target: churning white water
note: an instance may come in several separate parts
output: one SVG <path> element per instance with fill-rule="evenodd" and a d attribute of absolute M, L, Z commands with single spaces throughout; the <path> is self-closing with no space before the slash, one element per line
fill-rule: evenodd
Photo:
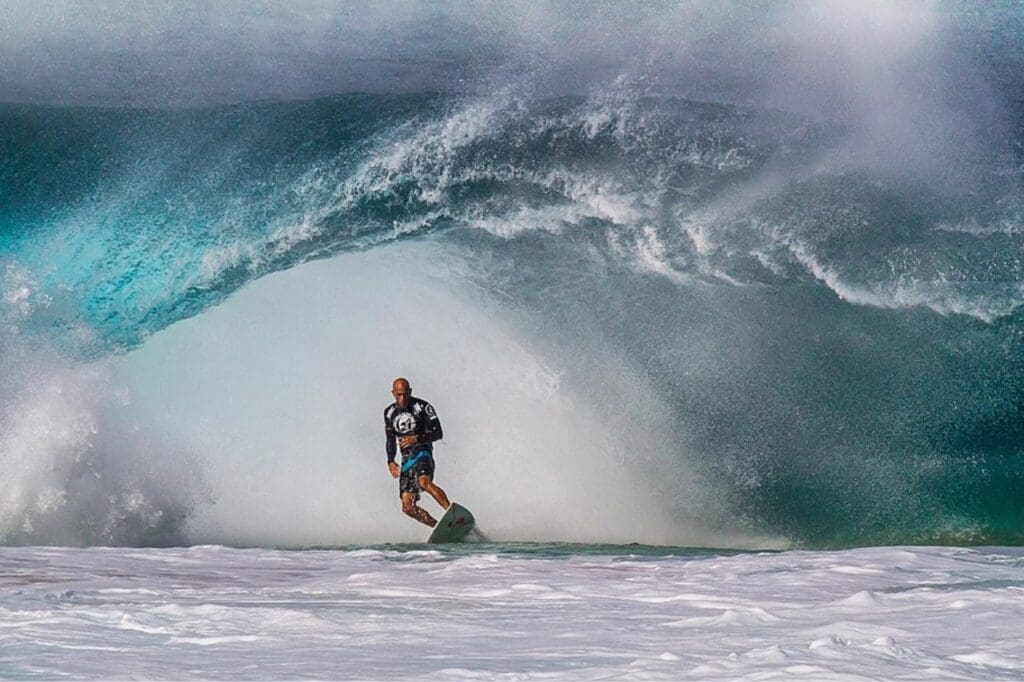
<path fill-rule="evenodd" d="M 0 548 L 0 675 L 6 679 L 51 678 L 296 679 L 1019 679 L 1024 671 L 1024 648 L 1017 625 L 1024 620 L 1024 556 L 1019 549 L 871 548 L 845 551 L 736 554 L 634 547 L 483 545 L 444 550 L 410 547 L 285 551 L 202 546 L 184 549 L 116 549 Z"/>

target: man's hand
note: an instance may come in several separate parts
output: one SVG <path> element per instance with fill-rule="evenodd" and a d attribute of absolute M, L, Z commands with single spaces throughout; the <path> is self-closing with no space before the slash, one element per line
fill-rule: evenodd
<path fill-rule="evenodd" d="M 401 472 L 399 465 L 395 462 L 389 462 L 388 465 L 389 470 L 393 478 L 399 478 Z"/>
<path fill-rule="evenodd" d="M 414 434 L 410 435 L 398 437 L 398 441 L 400 448 L 404 450 L 413 447 L 418 441 L 418 436 Z"/>

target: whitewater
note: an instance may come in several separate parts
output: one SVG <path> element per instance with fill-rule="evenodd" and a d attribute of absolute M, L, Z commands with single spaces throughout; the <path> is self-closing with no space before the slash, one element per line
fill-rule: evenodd
<path fill-rule="evenodd" d="M 6 548 L 2 556 L 4 601 L 0 613 L 0 671 L 6 679 L 98 678 L 135 679 L 1020 679 L 1024 657 L 1014 625 L 1024 616 L 1022 555 L 1019 549 L 869 548 L 838 552 L 730 553 L 665 548 L 506 544 L 453 549 L 400 546 L 279 551 L 208 546 L 163 550 Z"/>
<path fill-rule="evenodd" d="M 648 3 L 388 3 L 236 3 L 168 8 L 113 2 L 89 8 L 57 1 L 0 7 L 0 496 L 0 677 L 7 679 L 1021 679 L 1024 591 L 1024 13 L 1016 3 Z M 460 546 L 426 546 L 426 529 L 404 516 L 386 465 L 382 413 L 397 375 L 438 410 L 446 437 L 436 445 L 437 483 L 476 515 L 480 536 Z"/>

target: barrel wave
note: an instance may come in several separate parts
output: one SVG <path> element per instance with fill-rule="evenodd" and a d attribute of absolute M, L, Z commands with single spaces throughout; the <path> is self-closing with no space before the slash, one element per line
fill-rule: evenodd
<path fill-rule="evenodd" d="M 440 468 L 496 539 L 822 547 L 905 543 L 1020 544 L 1024 537 L 1024 145 L 1011 96 L 1000 105 L 1004 129 L 985 128 L 949 101 L 918 119 L 821 115 L 781 107 L 660 94 L 640 79 L 620 76 L 568 97 L 530 86 L 528 79 L 505 77 L 488 90 L 342 94 L 311 99 L 165 109 L 0 105 L 0 286 L 2 290 L 0 453 L 6 480 L 0 503 L 0 530 L 6 543 L 316 545 L 408 539 L 383 463 L 379 416 L 393 374 L 406 373 L 448 421 Z"/>

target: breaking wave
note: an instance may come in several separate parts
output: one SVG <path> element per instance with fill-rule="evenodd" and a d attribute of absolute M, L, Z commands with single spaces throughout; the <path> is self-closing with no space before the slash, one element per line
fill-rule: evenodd
<path fill-rule="evenodd" d="M 854 120 L 658 95 L 626 77 L 583 96 L 550 97 L 511 79 L 488 94 L 350 94 L 311 100 L 169 110 L 1 106 L 0 289 L 2 294 L 0 451 L 5 487 L 0 503 L 0 532 L 7 543 L 170 544 L 203 540 L 247 544 L 326 544 L 403 537 L 402 523 L 360 521 L 360 509 L 390 514 L 373 496 L 342 504 L 323 471 L 363 488 L 378 485 L 376 414 L 391 374 L 410 373 L 454 424 L 451 452 L 482 459 L 451 475 L 492 519 L 500 539 L 645 541 L 688 544 L 828 546 L 893 543 L 1019 543 L 1024 537 L 1019 505 L 1023 466 L 1024 146 L 1018 138 L 985 139 L 955 116 L 930 118 L 927 139 L 891 138 Z M 326 414 L 312 426 L 298 418 L 324 407 L 353 416 L 334 427 Z M 312 452 L 306 478 L 290 475 L 291 462 Z M 475 387 L 488 376 L 505 400 L 490 400 Z M 353 447 L 338 460 L 325 454 L 341 440 Z M 273 420 L 253 394 L 277 406 Z"/>

